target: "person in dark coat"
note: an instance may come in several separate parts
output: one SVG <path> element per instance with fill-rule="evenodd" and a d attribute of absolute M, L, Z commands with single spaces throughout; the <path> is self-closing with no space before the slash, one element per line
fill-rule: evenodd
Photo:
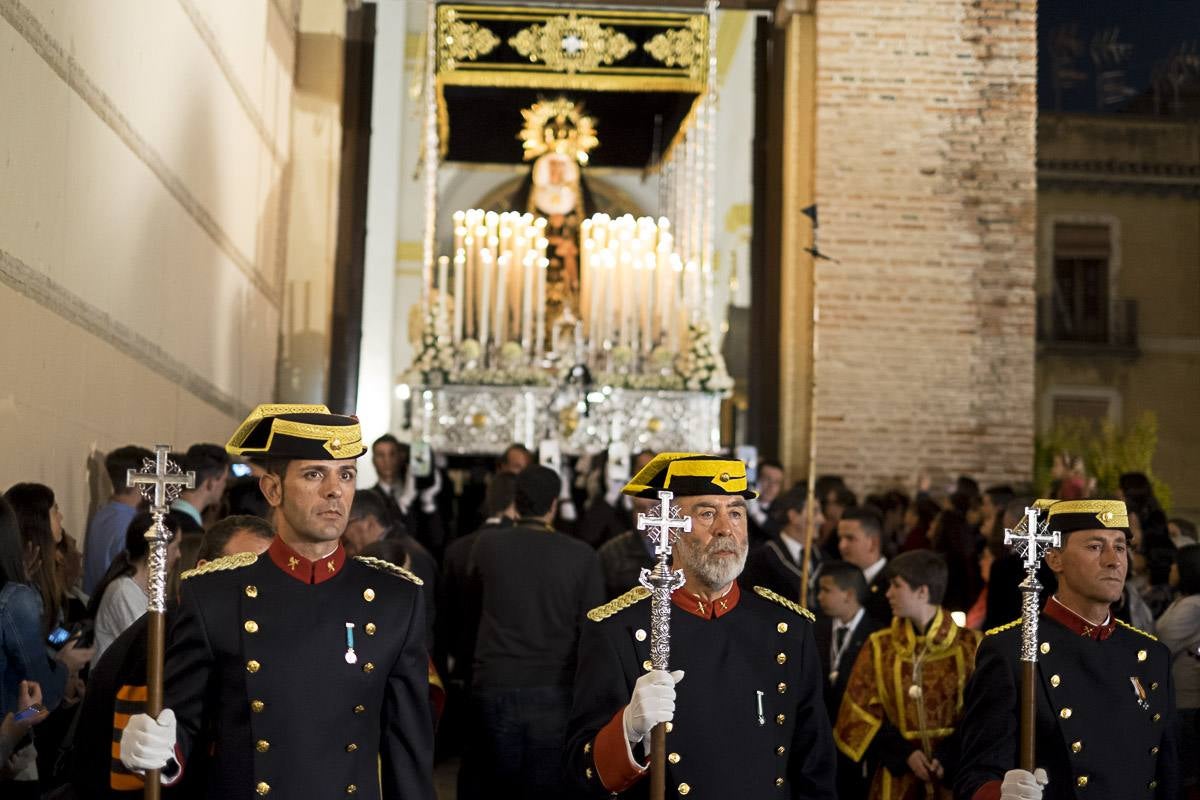
<path fill-rule="evenodd" d="M 254 410 L 226 446 L 231 455 L 261 460 L 266 468 L 260 485 L 273 510 L 277 535 L 263 558 L 246 552 L 209 563 L 182 582 L 179 614 L 165 658 L 164 710 L 157 719 L 138 713 L 130 719 L 120 742 L 120 760 L 131 770 L 163 768 L 168 781 L 177 780 L 210 730 L 213 749 L 205 769 L 206 797 L 239 800 L 274 794 L 281 797 L 379 796 L 432 799 L 433 718 L 425 634 L 425 601 L 420 579 L 401 567 L 377 559 L 347 558 L 340 543 L 355 491 L 356 459 L 365 452 L 357 419 L 329 413 L 325 406 L 263 405 Z"/>
<path fill-rule="evenodd" d="M 961 759 L 954 785 L 958 800 L 1031 800 L 1093 797 L 1174 799 L 1179 789 L 1174 695 L 1169 651 L 1159 641 L 1115 618 L 1110 608 L 1121 596 L 1128 564 L 1128 517 L 1123 501 L 1074 499 L 1049 505 L 1047 525 L 1062 536 L 1061 547 L 1048 549 L 1044 558 L 1059 580 L 1056 593 L 1045 603 L 1039 619 L 1036 670 L 1035 773 L 1018 768 L 1021 627 L 1018 619 L 990 631 L 978 649 L 975 671 L 967 686 L 961 723 Z"/>
<path fill-rule="evenodd" d="M 804 603 L 811 604 L 823 558 L 820 548 L 813 546 L 808 571 L 808 594 L 801 592 L 804 572 L 804 546 L 807 521 L 806 504 L 807 488 L 800 483 L 775 498 L 771 506 L 771 518 L 773 524 L 764 528 L 765 541 L 752 547 L 747 557 L 746 567 L 739 579 L 742 588 L 751 588 L 755 585 L 761 585 L 785 597 Z M 814 508 L 814 546 L 816 541 L 815 531 L 825 522 L 819 510 Z"/>
<path fill-rule="evenodd" d="M 788 797 L 824 800 L 835 798 L 835 762 L 829 722 L 821 701 L 820 663 L 811 631 L 812 613 L 762 586 L 743 591 L 737 583 L 747 553 L 747 500 L 756 494 L 747 485 L 745 463 L 716 456 L 668 453 L 657 456 L 626 485 L 625 493 L 655 500 L 660 489 L 672 492 L 682 515 L 692 519 L 692 531 L 681 535 L 674 547 L 674 566 L 682 570 L 686 582 L 671 595 L 671 672 L 650 668 L 650 591 L 640 586 L 589 612 L 582 636 L 565 761 L 569 776 L 590 796 L 648 796 L 647 749 L 650 732 L 658 722 L 666 725 L 666 785 L 671 796 L 766 798 Z"/>
<path fill-rule="evenodd" d="M 869 506 L 848 508 L 839 519 L 837 530 L 837 548 L 843 560 L 853 564 L 862 570 L 868 586 L 868 597 L 865 605 L 868 614 L 884 627 L 891 623 L 892 611 L 886 597 L 889 584 L 884 568 L 888 562 L 883 550 L 882 519 L 876 510 Z"/>

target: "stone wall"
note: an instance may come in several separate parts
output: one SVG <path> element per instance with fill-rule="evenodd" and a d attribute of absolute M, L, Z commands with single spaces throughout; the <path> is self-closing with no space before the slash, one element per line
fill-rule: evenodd
<path fill-rule="evenodd" d="M 910 487 L 917 471 L 932 469 L 938 482 L 963 471 L 986 482 L 1028 480 L 1032 466 L 1035 302 L 1036 1 L 1028 0 L 825 0 L 816 3 L 817 85 L 815 192 L 820 211 L 819 248 L 838 261 L 817 261 L 817 297 L 820 305 L 817 412 L 818 471 L 844 474 L 855 489 L 869 491 L 900 484 Z"/>

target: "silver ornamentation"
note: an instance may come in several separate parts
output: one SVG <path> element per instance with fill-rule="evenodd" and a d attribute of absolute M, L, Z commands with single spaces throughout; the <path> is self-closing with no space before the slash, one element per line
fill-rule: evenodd
<path fill-rule="evenodd" d="M 655 546 L 656 563 L 653 569 L 642 568 L 639 583 L 651 591 L 651 632 L 650 659 L 653 669 L 660 670 L 669 670 L 671 593 L 686 582 L 682 570 L 672 571 L 669 566 L 670 558 L 674 543 L 680 534 L 691 532 L 691 518 L 681 516 L 679 507 L 672 505 L 673 492 L 659 490 L 660 510 L 658 515 L 638 513 L 637 529 L 646 533 Z"/>
<path fill-rule="evenodd" d="M 1043 555 L 1048 548 L 1057 548 L 1061 546 L 1061 536 L 1059 532 L 1048 531 L 1048 521 L 1039 526 L 1037 508 L 1026 508 L 1025 516 L 1015 529 L 1005 529 L 1004 544 L 1014 547 L 1023 560 L 1026 576 L 1020 586 L 1022 591 L 1022 626 L 1020 660 L 1027 662 L 1036 662 L 1038 645 L 1038 598 L 1042 588 L 1036 574 Z"/>
<path fill-rule="evenodd" d="M 147 611 L 165 613 L 167 572 L 166 551 L 171 536 L 163 521 L 171 505 L 178 498 L 184 488 L 191 489 L 195 484 L 195 472 L 184 473 L 178 465 L 169 459 L 170 446 L 156 443 L 154 459 L 145 459 L 141 471 L 130 469 L 127 473 L 127 487 L 137 487 L 142 495 L 149 503 L 153 523 L 144 536 L 148 543 L 148 570 L 147 591 L 149 598 Z"/>

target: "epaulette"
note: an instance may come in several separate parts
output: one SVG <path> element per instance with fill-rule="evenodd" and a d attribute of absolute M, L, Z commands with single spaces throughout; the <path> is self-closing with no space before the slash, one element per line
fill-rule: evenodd
<path fill-rule="evenodd" d="M 651 595 L 650 590 L 640 586 L 636 586 L 625 593 L 610 601 L 587 612 L 587 618 L 594 622 L 599 622 L 645 599 Z"/>
<path fill-rule="evenodd" d="M 416 575 L 407 569 L 403 567 L 379 558 L 364 556 L 355 556 L 354 559 L 374 569 L 394 575 L 405 579 L 419 586 L 424 586 L 424 581 Z"/>
<path fill-rule="evenodd" d="M 989 636 L 997 634 L 1019 625 L 1023 622 L 1023 617 L 1021 617 L 999 626 L 991 628 L 985 632 L 985 636 Z"/>
<path fill-rule="evenodd" d="M 811 622 L 815 622 L 815 617 L 811 611 L 801 605 L 779 595 L 771 590 L 761 586 L 754 586 L 753 589 L 755 593 L 764 598 L 775 602 L 785 607 L 806 618 Z"/>
<path fill-rule="evenodd" d="M 197 576 L 220 571 L 227 571 L 244 567 L 254 564 L 258 558 L 257 554 L 250 552 L 241 552 L 211 560 L 201 566 L 181 572 L 180 580 L 186 580 Z"/>
<path fill-rule="evenodd" d="M 1156 636 L 1131 625 L 1118 618 L 1114 618 L 1115 622 L 1119 625 L 1129 630 L 1146 637 L 1154 641 L 1158 641 Z"/>

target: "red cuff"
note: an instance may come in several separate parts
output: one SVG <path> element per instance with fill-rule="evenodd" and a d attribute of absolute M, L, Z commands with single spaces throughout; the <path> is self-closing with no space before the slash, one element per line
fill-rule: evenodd
<path fill-rule="evenodd" d="M 630 755 L 630 747 L 625 737 L 623 721 L 624 707 L 596 734 L 593 745 L 593 754 L 596 772 L 605 789 L 610 792 L 619 793 L 628 789 L 645 776 L 647 769 L 634 763 Z"/>
<path fill-rule="evenodd" d="M 160 784 L 165 787 L 174 785 L 181 779 L 184 772 L 184 761 L 181 749 L 177 741 L 174 749 L 176 766 L 175 770 L 168 776 L 168 772 L 170 765 L 169 761 L 166 767 L 160 771 Z"/>
<path fill-rule="evenodd" d="M 979 787 L 972 796 L 971 800 L 1000 800 L 1002 782 L 999 780 L 992 780 Z"/>

